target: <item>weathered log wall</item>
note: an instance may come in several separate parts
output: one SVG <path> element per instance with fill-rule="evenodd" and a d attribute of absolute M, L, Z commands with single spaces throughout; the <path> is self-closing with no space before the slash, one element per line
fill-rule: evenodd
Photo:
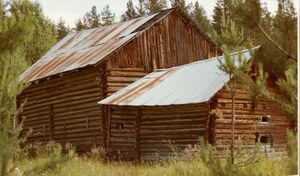
<path fill-rule="evenodd" d="M 255 145 L 259 138 L 257 137 L 267 138 L 267 142 L 262 142 L 262 146 L 265 147 L 267 153 L 275 152 L 279 154 L 286 151 L 287 137 L 287 129 L 290 128 L 290 122 L 287 118 L 285 114 L 281 111 L 280 106 L 274 103 L 269 101 L 265 98 L 260 98 L 256 106 L 252 103 L 250 99 L 248 94 L 242 88 L 240 84 L 236 87 L 238 88 L 235 97 L 235 112 L 236 116 L 235 127 L 235 139 L 237 140 L 240 138 L 242 142 L 250 147 Z M 214 122 L 215 123 L 214 130 L 213 142 L 219 151 L 225 150 L 225 149 L 230 147 L 231 135 L 231 117 L 232 119 L 231 110 L 231 95 L 226 88 L 222 88 L 217 95 L 216 105 L 213 109 L 218 109 L 217 117 Z M 262 117 L 271 117 L 267 122 L 262 122 Z"/>
<path fill-rule="evenodd" d="M 32 84 L 17 98 L 21 101 L 27 97 L 27 101 L 22 115 L 26 117 L 23 133 L 32 127 L 34 131 L 28 142 L 35 141 L 47 141 L 52 139 L 60 143 L 70 142 L 76 145 L 79 150 L 84 151 L 89 150 L 92 145 L 102 143 L 101 134 L 108 133 L 100 131 L 107 129 L 100 125 L 106 119 L 101 119 L 102 110 L 97 106 L 97 102 L 144 76 L 155 69 L 172 67 L 215 56 L 218 54 L 219 50 L 207 37 L 197 29 L 177 10 L 170 12 L 168 11 L 162 13 L 137 30 L 142 32 L 133 40 L 118 49 L 110 55 L 95 68 L 79 69 L 79 72 L 65 73 L 61 78 L 57 75 L 39 80 L 37 84 Z"/>
<path fill-rule="evenodd" d="M 161 157 L 170 156 L 172 153 L 172 147 L 175 147 L 180 150 L 188 146 L 189 145 L 198 143 L 201 136 L 204 137 L 206 134 L 208 111 L 208 104 L 198 104 L 196 105 L 168 106 L 156 107 L 132 107 L 124 106 L 126 107 L 113 106 L 109 108 L 110 110 L 108 117 L 110 134 L 108 142 L 108 148 L 113 155 L 120 154 L 123 158 L 130 159 L 135 159 L 150 160 L 159 159 L 156 157 Z M 123 124 L 124 129 L 118 129 L 120 124 Z"/>
<path fill-rule="evenodd" d="M 144 68 L 148 73 L 154 69 L 167 68 L 190 63 L 199 60 L 205 59 L 216 56 L 220 53 L 217 47 L 207 39 L 207 36 L 202 33 L 191 24 L 191 22 L 186 20 L 178 11 L 174 11 L 154 24 L 144 31 L 136 38 L 120 49 L 108 59 L 108 64 L 109 68 L 125 68 L 129 67 L 138 68 Z"/>
<path fill-rule="evenodd" d="M 98 67 L 79 71 L 72 74 L 31 85 L 23 91 L 21 95 L 17 96 L 20 102 L 27 98 L 27 102 L 24 106 L 22 116 L 25 117 L 23 135 L 29 128 L 33 128 L 33 132 L 29 138 L 29 142 L 36 141 L 43 141 L 54 140 L 63 143 L 69 142 L 75 144 L 79 151 L 84 151 L 89 150 L 89 146 L 101 143 L 101 113 L 97 102 L 103 98 L 103 94 L 101 81 L 103 76 L 103 68 Z M 102 73 L 100 72 L 102 68 Z"/>

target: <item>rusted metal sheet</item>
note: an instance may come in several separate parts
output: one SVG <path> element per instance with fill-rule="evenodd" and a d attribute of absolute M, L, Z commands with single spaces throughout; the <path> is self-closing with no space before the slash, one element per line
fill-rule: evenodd
<path fill-rule="evenodd" d="M 223 60 L 224 56 L 220 56 L 214 58 L 185 65 L 168 69 L 164 69 L 155 71 L 125 88 L 119 91 L 107 98 L 99 102 L 99 104 L 117 105 L 142 106 L 170 105 L 181 104 L 201 103 L 207 101 L 219 90 L 223 87 L 225 83 L 229 81 L 229 76 L 223 72 L 218 68 L 219 60 Z M 245 59 L 251 59 L 251 52 L 248 50 L 246 50 L 241 53 Z M 231 56 L 237 59 L 238 55 L 234 52 Z M 256 47 L 251 50 L 255 50 L 259 47 Z"/>
<path fill-rule="evenodd" d="M 49 76 L 79 68 L 95 64 L 101 60 L 138 34 L 138 33 L 142 31 L 135 31 L 140 27 L 148 21 L 155 17 L 157 13 L 152 15 L 135 19 L 121 23 L 118 23 L 108 26 L 71 33 L 59 42 L 51 49 L 39 60 L 29 68 L 20 76 L 19 80 L 23 82 L 28 81 L 33 81 Z"/>

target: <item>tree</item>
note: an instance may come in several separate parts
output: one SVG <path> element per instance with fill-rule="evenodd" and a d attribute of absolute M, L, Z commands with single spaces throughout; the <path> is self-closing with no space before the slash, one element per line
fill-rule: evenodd
<path fill-rule="evenodd" d="M 70 28 L 66 26 L 65 21 L 61 18 L 60 17 L 58 24 L 57 22 L 56 28 L 58 36 L 57 35 L 57 40 L 61 40 L 62 39 L 70 32 Z"/>
<path fill-rule="evenodd" d="M 84 29 L 89 29 L 98 27 L 102 25 L 101 22 L 100 18 L 100 14 L 97 11 L 97 10 L 96 6 L 92 6 L 91 10 L 84 15 L 83 17 L 78 19 L 75 23 L 75 29 L 76 31 L 80 31 Z"/>
<path fill-rule="evenodd" d="M 294 126 L 297 121 L 297 98 L 295 95 L 297 91 L 297 86 L 295 86 L 297 82 L 296 66 L 297 64 L 297 46 L 296 42 L 297 30 L 297 18 L 294 6 L 292 2 L 288 0 L 278 0 L 278 9 L 274 18 L 270 17 L 267 11 L 255 4 L 251 7 L 254 9 L 262 9 L 262 13 L 254 12 L 256 11 L 248 8 L 251 5 L 246 2 L 236 2 L 229 8 L 236 16 L 237 20 L 236 21 L 240 23 L 239 25 L 248 28 L 252 27 L 252 30 L 256 30 L 256 43 L 260 44 L 262 49 L 256 55 L 256 62 L 262 65 L 261 70 L 262 73 L 269 75 L 266 81 L 275 82 L 278 89 L 282 90 L 287 96 L 283 96 L 271 90 L 266 86 L 261 90 L 265 91 L 259 91 L 257 96 L 262 95 L 279 104 L 285 112 L 287 112 L 293 123 Z M 260 13 L 263 17 L 258 17 Z"/>
<path fill-rule="evenodd" d="M 132 0 L 129 0 L 127 3 L 127 9 L 123 15 L 121 17 L 121 21 L 127 21 L 138 17 L 138 15 L 136 11 L 132 2 Z"/>
<path fill-rule="evenodd" d="M 46 18 L 43 14 L 42 9 L 39 3 L 25 0 L 26 1 L 20 2 L 13 3 L 12 2 L 10 11 L 16 14 L 16 17 L 18 13 L 27 16 L 32 16 L 31 25 L 31 31 L 32 29 L 34 35 L 32 36 L 30 40 L 28 40 L 24 43 L 26 50 L 26 58 L 29 63 L 33 63 L 36 61 L 50 49 L 57 41 L 57 33 L 55 28 L 55 24 L 50 20 Z"/>
<path fill-rule="evenodd" d="M 216 5 L 213 11 L 214 13 L 212 17 L 213 17 L 212 23 L 212 27 L 220 36 L 221 32 L 222 16 L 225 15 L 227 17 L 230 13 L 230 8 L 229 8 L 232 2 L 232 0 L 217 0 Z"/>
<path fill-rule="evenodd" d="M 211 33 L 211 25 L 209 20 L 203 7 L 201 6 L 200 6 L 198 1 L 196 1 L 195 4 L 194 8 L 191 15 L 193 19 L 196 23 L 196 24 L 202 28 L 205 33 Z"/>
<path fill-rule="evenodd" d="M 89 29 L 90 28 L 95 28 L 101 26 L 100 19 L 100 15 L 98 14 L 96 6 L 94 6 L 96 5 L 92 6 L 91 11 L 87 13 L 85 17 L 87 18 L 85 19 L 87 23 Z"/>
<path fill-rule="evenodd" d="M 235 139 L 235 135 L 234 131 L 235 127 L 235 97 L 237 89 L 237 82 L 243 74 L 241 73 L 245 73 L 246 77 L 248 77 L 247 73 L 248 73 L 251 67 L 247 60 L 239 53 L 237 58 L 229 56 L 232 51 L 240 51 L 245 48 L 251 45 L 247 39 L 244 35 L 243 29 L 237 27 L 234 21 L 230 19 L 223 14 L 221 28 L 221 36 L 217 35 L 215 38 L 220 45 L 223 52 L 224 57 L 224 61 L 220 60 L 218 61 L 220 62 L 219 69 L 228 74 L 230 82 L 226 83 L 226 87 L 229 92 L 231 96 L 231 117 L 232 115 L 231 124 L 231 144 L 230 148 L 231 154 L 231 161 L 234 165 L 235 157 L 235 145 L 234 143 Z"/>
<path fill-rule="evenodd" d="M 21 90 L 23 86 L 18 83 L 18 76 L 27 68 L 26 55 L 24 44 L 32 39 L 33 35 L 33 31 L 31 29 L 33 26 L 34 14 L 26 8 L 26 13 L 18 7 L 26 7 L 31 3 L 28 1 L 12 1 L 5 5 L 4 5 L 3 1 L 0 1 L 0 9 L 1 13 L 0 22 L 0 41 L 6 41 L 4 45 L 0 44 L 0 117 L 0 174 L 4 176 L 9 174 L 14 170 L 15 166 L 14 158 L 16 158 L 20 153 L 19 144 L 23 141 L 19 137 L 22 126 L 17 123 L 18 110 L 16 103 L 16 96 Z"/>
<path fill-rule="evenodd" d="M 139 17 L 142 16 L 144 16 L 146 14 L 145 1 L 143 0 L 139 0 L 138 6 L 136 6 L 137 13 Z"/>
<path fill-rule="evenodd" d="M 102 9 L 101 13 L 102 25 L 105 26 L 113 24 L 115 19 L 115 14 L 111 12 L 109 5 L 107 5 Z"/>
<path fill-rule="evenodd" d="M 212 24 L 213 29 L 219 34 L 221 33 L 221 22 L 223 11 L 223 9 L 222 0 L 218 0 L 215 7 L 214 8 L 213 12 L 214 12 L 213 16 L 211 17 L 213 17 Z"/>
<path fill-rule="evenodd" d="M 75 29 L 76 31 L 80 31 L 84 29 L 87 29 L 87 25 L 86 27 L 85 24 L 83 24 L 82 20 L 79 18 L 75 23 Z"/>
<path fill-rule="evenodd" d="M 187 5 L 185 0 L 170 0 L 171 4 L 171 7 L 179 7 L 184 13 L 188 15 L 192 6 L 192 5 L 191 3 Z"/>
<path fill-rule="evenodd" d="M 167 7 L 167 1 L 165 0 L 145 0 L 144 2 L 147 15 L 148 14 L 154 13 L 162 10 Z"/>

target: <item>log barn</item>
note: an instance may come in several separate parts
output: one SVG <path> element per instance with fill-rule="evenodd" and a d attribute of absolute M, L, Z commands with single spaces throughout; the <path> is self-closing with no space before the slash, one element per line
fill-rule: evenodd
<path fill-rule="evenodd" d="M 185 65 L 166 69 L 158 69 L 116 93 L 98 103 L 106 109 L 104 116 L 106 120 L 107 128 L 106 138 L 108 151 L 113 155 L 121 154 L 125 159 L 150 160 L 154 159 L 158 156 L 163 157 L 172 153 L 170 144 L 175 145 L 179 149 L 183 149 L 189 145 L 197 144 L 201 136 L 208 142 L 215 146 L 217 150 L 221 154 L 229 148 L 231 143 L 231 96 L 226 88 L 225 83 L 229 81 L 229 75 L 218 69 L 219 60 L 225 59 L 222 56 L 200 61 Z M 247 93 L 238 83 L 235 98 L 235 112 L 236 116 L 235 125 L 235 139 L 240 139 L 246 146 L 253 147 L 259 139 L 267 154 L 273 153 L 280 154 L 284 153 L 287 141 L 287 130 L 290 126 L 290 122 L 281 110 L 279 106 L 263 98 L 254 106 Z M 246 59 L 250 59 L 251 55 L 249 50 L 244 50 L 241 55 Z M 237 54 L 232 54 L 231 57 L 238 58 Z"/>
<path fill-rule="evenodd" d="M 156 69 L 173 67 L 216 56 L 221 53 L 216 45 L 193 21 L 177 8 L 172 8 L 150 15 L 113 25 L 70 33 L 60 41 L 20 76 L 19 81 L 30 84 L 18 97 L 18 106 L 25 102 L 21 116 L 25 118 L 24 123 L 23 134 L 30 129 L 34 130 L 28 140 L 29 142 L 54 140 L 60 143 L 70 142 L 76 146 L 78 151 L 89 151 L 91 146 L 104 144 L 106 139 L 102 132 L 107 128 L 102 124 L 105 120 L 102 116 L 102 109 L 98 107 L 97 102 L 126 86 Z"/>

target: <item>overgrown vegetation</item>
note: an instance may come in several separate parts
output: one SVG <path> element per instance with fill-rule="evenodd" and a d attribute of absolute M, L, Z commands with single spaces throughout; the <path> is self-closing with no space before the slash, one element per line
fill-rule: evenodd
<path fill-rule="evenodd" d="M 142 163 L 130 162 L 112 161 L 107 163 L 98 156 L 101 152 L 100 148 L 92 150 L 98 150 L 88 154 L 79 156 L 74 153 L 74 148 L 68 146 L 64 148 L 68 151 L 63 155 L 61 146 L 51 142 L 45 146 L 40 144 L 30 145 L 25 151 L 23 157 L 19 159 L 19 165 L 14 170 L 11 175 L 51 175 L 73 176 L 80 175 L 129 176 L 150 176 L 154 175 L 177 176 L 196 176 L 200 175 L 207 176 L 229 176 L 233 175 L 246 176 L 251 175 L 256 176 L 263 175 L 278 176 L 296 173 L 296 164 L 290 165 L 290 157 L 268 159 L 265 154 L 261 152 L 259 143 L 253 150 L 243 149 L 242 144 L 239 149 L 240 156 L 236 158 L 236 164 L 232 165 L 230 157 L 221 158 L 217 158 L 215 149 L 211 146 L 207 145 L 200 141 L 199 145 L 190 146 L 183 151 L 174 151 L 174 155 L 166 160 L 161 160 L 153 162 L 140 162 Z M 296 138 L 293 133 L 289 133 L 291 143 L 289 146 L 293 152 L 296 152 Z M 298 153 L 292 153 L 291 157 L 295 157 Z M 256 154 L 254 158 L 252 154 Z"/>

